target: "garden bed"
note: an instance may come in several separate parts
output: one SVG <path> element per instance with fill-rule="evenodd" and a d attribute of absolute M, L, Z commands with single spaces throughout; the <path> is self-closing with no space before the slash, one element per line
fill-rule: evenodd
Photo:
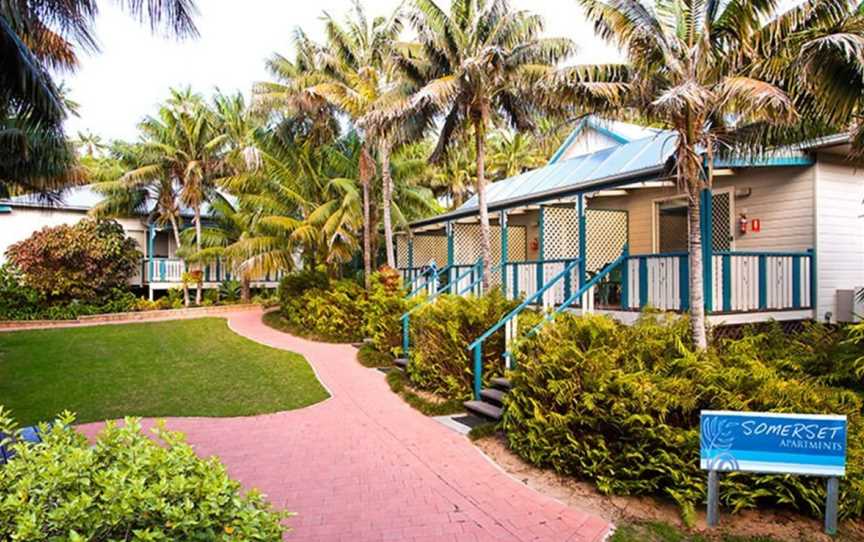
<path fill-rule="evenodd" d="M 177 319 L 217 315 L 236 311 L 253 310 L 259 308 L 259 304 L 236 304 L 215 306 L 128 312 L 80 316 L 74 320 L 0 320 L 0 330 L 11 331 L 57 327 L 72 327 L 82 325 L 94 325 L 107 323 L 169 319 Z"/>

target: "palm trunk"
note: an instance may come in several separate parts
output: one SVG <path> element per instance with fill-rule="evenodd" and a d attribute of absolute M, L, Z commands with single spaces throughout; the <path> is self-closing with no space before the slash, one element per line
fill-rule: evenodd
<path fill-rule="evenodd" d="M 383 216 L 385 239 L 386 260 L 388 266 L 392 269 L 396 268 L 391 209 L 393 190 L 393 183 L 390 168 L 390 142 L 385 138 L 381 140 L 380 149 L 380 155 L 382 172 Z"/>
<path fill-rule="evenodd" d="M 176 245 L 179 248 L 181 244 L 179 229 L 176 219 L 172 217 L 171 220 L 172 229 Z M 184 280 L 182 284 L 184 302 L 184 306 L 188 308 L 190 305 L 190 301 L 188 285 Z"/>
<path fill-rule="evenodd" d="M 241 276 L 241 301 L 245 303 L 250 302 L 251 298 L 251 289 L 250 282 L 247 276 Z"/>
<path fill-rule="evenodd" d="M 482 278 L 483 291 L 487 290 L 491 282 L 491 237 L 486 190 L 485 167 L 485 136 L 487 116 L 488 116 L 484 108 L 475 120 L 475 139 L 477 159 L 477 190 L 480 222 L 481 246 L 481 258 L 483 271 Z"/>
<path fill-rule="evenodd" d="M 703 242 L 701 228 L 701 215 L 702 167 L 700 162 L 693 158 L 700 155 L 696 152 L 695 143 L 681 147 L 678 158 L 679 168 L 679 175 L 684 176 L 679 181 L 679 186 L 683 184 L 686 188 L 688 199 L 688 235 L 690 303 L 691 330 L 693 343 L 696 349 L 701 351 L 707 349 L 708 344 L 705 318 L 703 252 Z M 695 139 L 692 134 L 688 134 L 691 142 Z"/>
<path fill-rule="evenodd" d="M 364 283 L 367 290 L 371 289 L 372 258 L 370 196 L 370 181 L 374 173 L 374 163 L 368 153 L 368 149 L 365 147 L 361 150 L 360 165 L 360 179 L 362 187 L 363 207 L 363 231 Z"/>
<path fill-rule="evenodd" d="M 201 217 L 200 204 L 195 209 L 195 213 L 196 243 L 196 252 L 200 253 L 201 249 L 201 238 L 202 232 Z M 201 264 L 196 264 L 198 274 L 198 278 L 196 290 L 196 305 L 200 305 L 202 301 L 203 271 Z"/>

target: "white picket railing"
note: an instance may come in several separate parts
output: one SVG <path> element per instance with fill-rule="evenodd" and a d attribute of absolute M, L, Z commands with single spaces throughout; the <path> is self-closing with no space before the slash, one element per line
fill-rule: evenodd
<path fill-rule="evenodd" d="M 186 271 L 187 266 L 182 259 L 174 258 L 153 258 L 144 260 L 143 265 L 146 278 L 148 283 L 182 283 L 183 275 Z M 238 278 L 221 262 L 212 262 L 202 268 L 203 282 L 208 283 L 220 283 L 224 281 Z M 258 275 L 251 278 L 250 283 L 271 283 L 278 282 L 284 275 L 283 271 Z"/>

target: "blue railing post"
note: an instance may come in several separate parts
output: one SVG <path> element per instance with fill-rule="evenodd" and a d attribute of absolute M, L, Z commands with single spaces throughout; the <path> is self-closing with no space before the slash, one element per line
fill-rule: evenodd
<path fill-rule="evenodd" d="M 413 270 L 414 266 L 414 245 L 413 236 L 409 230 L 408 237 L 407 245 L 408 251 L 408 267 Z"/>
<path fill-rule="evenodd" d="M 814 317 L 816 317 L 817 301 L 818 297 L 817 292 L 817 263 L 815 250 L 811 248 L 807 251 L 810 255 L 810 305 L 814 312 Z"/>
<path fill-rule="evenodd" d="M 759 308 L 763 310 L 767 308 L 767 255 L 763 254 L 758 256 L 758 288 Z"/>
<path fill-rule="evenodd" d="M 646 257 L 640 257 L 639 260 L 639 310 L 644 309 L 648 303 L 648 262 Z"/>
<path fill-rule="evenodd" d="M 409 330 L 409 320 L 410 316 L 406 313 L 402 318 L 402 341 L 403 355 L 407 358 L 409 354 L 410 343 Z"/>
<path fill-rule="evenodd" d="M 680 299 L 679 303 L 681 312 L 687 312 L 690 308 L 690 262 L 689 251 L 687 255 L 679 256 L 679 271 Z"/>
<path fill-rule="evenodd" d="M 624 258 L 622 266 L 621 281 L 621 307 L 623 311 L 629 309 L 629 245 L 625 245 L 623 249 L 623 254 Z"/>
<path fill-rule="evenodd" d="M 585 212 L 584 194 L 579 193 L 577 198 L 578 218 L 578 245 L 579 268 L 579 288 L 583 287 L 587 280 L 587 224 Z"/>
<path fill-rule="evenodd" d="M 155 276 L 155 269 L 154 250 L 156 232 L 153 224 L 149 222 L 148 227 L 148 246 L 147 246 L 150 272 L 149 281 Z"/>
<path fill-rule="evenodd" d="M 700 219 L 702 239 L 703 277 L 703 291 L 704 303 L 706 312 L 712 312 L 713 308 L 713 264 L 712 260 L 713 248 L 713 197 L 711 189 L 703 189 L 701 193 Z"/>
<path fill-rule="evenodd" d="M 536 267 L 536 285 L 538 291 L 544 286 L 544 278 L 543 274 L 544 269 L 543 262 L 545 255 L 545 225 L 544 208 L 541 204 L 539 211 L 538 232 L 538 255 Z"/>
<path fill-rule="evenodd" d="M 731 312 L 732 286 L 731 259 L 730 254 L 724 254 L 722 257 L 722 279 L 723 291 L 722 308 L 724 312 Z"/>
<path fill-rule="evenodd" d="M 480 400 L 480 396 L 482 387 L 482 343 L 478 343 L 473 349 L 474 373 L 474 386 L 473 384 L 474 392 L 474 396 L 476 400 Z"/>
<path fill-rule="evenodd" d="M 508 231 L 507 213 L 506 210 L 500 210 L 499 222 L 501 241 L 501 278 L 502 292 L 506 300 L 507 297 L 507 273 L 508 251 L 509 236 Z"/>

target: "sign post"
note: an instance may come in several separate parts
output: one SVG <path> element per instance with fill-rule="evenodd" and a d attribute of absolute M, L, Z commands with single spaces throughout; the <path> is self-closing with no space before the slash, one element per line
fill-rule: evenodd
<path fill-rule="evenodd" d="M 700 423 L 700 467 L 708 472 L 708 497 L 707 524 L 712 527 L 719 523 L 719 473 L 726 472 L 784 473 L 827 477 L 827 490 L 825 524 L 826 533 L 833 535 L 837 532 L 839 477 L 845 476 L 847 425 L 846 416 L 738 412 L 726 411 L 702 411 Z"/>

